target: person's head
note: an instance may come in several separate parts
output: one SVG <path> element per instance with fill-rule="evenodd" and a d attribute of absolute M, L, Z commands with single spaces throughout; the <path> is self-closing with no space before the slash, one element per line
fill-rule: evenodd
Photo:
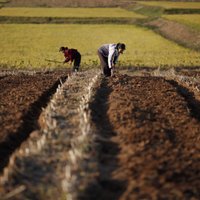
<path fill-rule="evenodd" d="M 126 48 L 125 44 L 123 43 L 118 43 L 117 46 L 118 52 L 122 54 L 123 54 L 123 53 Z"/>
<path fill-rule="evenodd" d="M 68 51 L 68 47 L 63 47 L 63 46 L 59 48 L 59 52 L 63 52 L 64 53 L 67 49 Z"/>

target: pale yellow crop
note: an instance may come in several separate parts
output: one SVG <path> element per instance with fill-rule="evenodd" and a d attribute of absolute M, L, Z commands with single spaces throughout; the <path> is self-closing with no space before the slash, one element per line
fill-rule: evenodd
<path fill-rule="evenodd" d="M 125 66 L 147 66 L 151 67 L 166 66 L 200 66 L 200 53 L 181 47 L 178 45 L 165 39 L 152 31 L 145 28 L 141 28 L 131 25 L 60 25 L 52 25 L 54 24 L 46 25 L 33 25 L 29 24 L 25 25 L 8 25 L 2 24 L 0 27 L 0 66 L 11 66 L 19 68 L 25 67 L 26 68 L 44 68 L 62 66 L 62 64 L 58 64 L 45 61 L 45 59 L 51 59 L 59 61 L 63 61 L 64 59 L 63 54 L 58 52 L 60 46 L 67 46 L 70 48 L 76 48 L 82 53 L 82 67 L 92 67 L 100 63 L 96 53 L 99 46 L 106 43 L 111 43 L 124 42 L 127 48 L 123 55 L 119 57 L 119 64 Z M 65 66 L 71 67 L 67 63 Z"/>

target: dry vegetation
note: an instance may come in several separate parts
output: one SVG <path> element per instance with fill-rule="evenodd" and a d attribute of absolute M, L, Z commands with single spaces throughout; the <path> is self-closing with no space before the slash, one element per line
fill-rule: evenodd
<path fill-rule="evenodd" d="M 184 25 L 174 21 L 171 21 L 163 19 L 160 18 L 160 19 L 155 20 L 145 24 L 148 25 L 146 26 L 152 27 L 155 31 L 159 33 L 165 37 L 178 43 L 186 47 L 197 50 L 198 52 L 200 49 L 200 42 L 199 37 L 200 39 L 200 33 L 196 31 L 192 30 L 188 27 Z"/>
<path fill-rule="evenodd" d="M 13 0 L 7 5 L 10 7 L 20 7 L 18 6 L 31 7 L 39 6 L 48 7 L 110 7 L 110 6 L 112 7 L 117 5 L 117 1 L 113 0 L 75 0 L 64 0 L 66 1 L 60 0 L 34 0 L 30 1 L 24 0 Z"/>

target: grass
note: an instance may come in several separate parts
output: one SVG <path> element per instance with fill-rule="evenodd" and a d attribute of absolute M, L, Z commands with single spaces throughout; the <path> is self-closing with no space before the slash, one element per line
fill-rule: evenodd
<path fill-rule="evenodd" d="M 145 5 L 152 6 L 157 6 L 162 7 L 166 9 L 178 8 L 187 9 L 200 9 L 200 2 L 178 2 L 162 1 L 139 1 L 138 3 Z"/>
<path fill-rule="evenodd" d="M 200 2 L 180 2 L 154 1 L 138 1 L 136 5 L 135 4 L 135 9 L 132 10 L 134 10 L 138 13 L 146 15 L 153 17 L 158 17 L 162 15 L 163 14 L 200 14 Z"/>
<path fill-rule="evenodd" d="M 143 18 L 143 16 L 126 10 L 121 8 L 2 8 L 0 11 L 0 16 L 4 16 L 33 17 L 74 17 L 78 18 L 83 17 L 81 18 L 92 17 L 108 17 L 115 18 L 115 17 L 119 18 L 128 17 L 139 18 Z"/>
<path fill-rule="evenodd" d="M 120 8 L 2 8 L 0 11 L 0 22 L 5 24 L 10 23 L 27 23 L 25 24 L 32 23 L 40 24 L 45 23 L 52 23 L 56 24 L 69 23 L 78 23 L 83 24 L 87 23 L 92 24 L 102 24 L 106 23 L 113 24 L 130 24 L 139 19 L 144 19 L 145 16 Z"/>
<path fill-rule="evenodd" d="M 131 10 L 139 14 L 140 14 L 155 18 L 156 17 L 160 17 L 164 14 L 200 14 L 200 2 L 175 2 L 157 1 L 137 1 L 137 3 L 135 4 L 130 5 L 126 8 L 129 10 Z"/>
<path fill-rule="evenodd" d="M 135 12 L 139 14 L 151 17 L 158 17 L 162 15 L 164 11 L 165 10 L 160 7 L 156 6 L 150 6 L 135 4 L 137 5 L 133 5 L 132 9 L 129 5 L 130 8 L 127 9 L 130 9 Z"/>
<path fill-rule="evenodd" d="M 20 68 L 48 68 L 62 66 L 62 64 L 58 64 L 51 62 L 45 61 L 45 59 L 63 61 L 64 59 L 63 55 L 58 52 L 59 46 L 66 46 L 76 48 L 82 53 L 82 66 L 87 67 L 91 67 L 100 64 L 96 53 L 99 46 L 105 43 L 112 43 L 123 42 L 127 45 L 127 49 L 124 55 L 119 58 L 119 64 L 123 66 L 148 66 L 152 67 L 165 66 L 200 66 L 199 53 L 184 48 L 179 46 L 174 43 L 167 40 L 156 34 L 152 31 L 145 28 L 140 28 L 130 25 L 33 25 L 29 24 L 25 25 L 10 25 L 2 24 L 0 27 L 0 38 L 1 36 L 0 44 L 1 48 L 0 53 L 1 58 L 0 62 L 0 66 Z M 64 66 L 69 66 L 69 63 Z"/>
<path fill-rule="evenodd" d="M 200 31 L 200 14 L 190 14 L 192 15 L 186 14 L 188 15 L 164 15 L 163 17 L 167 19 L 175 21 L 183 24 L 187 26 L 196 30 Z"/>

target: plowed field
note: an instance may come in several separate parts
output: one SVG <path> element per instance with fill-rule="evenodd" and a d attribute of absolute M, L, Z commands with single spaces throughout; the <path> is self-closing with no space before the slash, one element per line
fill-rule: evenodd
<path fill-rule="evenodd" d="M 136 73 L 131 75 L 119 74 L 109 78 L 99 77 L 93 86 L 83 80 L 92 80 L 93 74 L 81 73 L 69 78 L 63 86 L 53 104 L 53 113 L 48 116 L 52 124 L 48 125 L 51 134 L 47 134 L 47 144 L 41 154 L 44 160 L 49 162 L 47 166 L 42 165 L 36 169 L 41 171 L 41 177 L 45 177 L 46 172 L 48 177 L 36 185 L 31 175 L 25 176 L 26 170 L 22 170 L 19 176 L 7 176 L 13 180 L 4 185 L 0 191 L 9 193 L 5 195 L 6 199 L 63 199 L 112 200 L 118 199 L 125 200 L 200 200 L 200 104 L 198 91 L 194 92 L 192 87 L 188 87 L 181 82 L 177 82 L 176 78 L 172 79 L 162 76 L 154 76 L 149 72 L 145 73 Z M 21 142 L 27 139 L 31 131 L 39 128 L 37 122 L 42 107 L 46 107 L 50 97 L 54 93 L 60 78 L 66 74 L 62 72 L 36 73 L 32 75 L 22 74 L 1 76 L 0 81 L 1 85 L 0 94 L 0 108 L 1 130 L 0 139 L 1 171 L 5 165 L 11 153 L 19 146 Z M 28 155 L 21 159 L 22 164 L 17 163 L 18 166 L 29 167 L 26 163 L 26 159 L 30 159 L 28 163 L 39 163 L 40 156 L 34 156 Z M 80 109 L 76 103 L 86 101 L 85 93 L 93 94 L 89 105 Z M 192 72 L 178 71 L 178 75 L 189 75 L 192 81 Z M 45 180 L 57 180 L 50 186 L 56 188 L 49 188 Z M 195 71 L 194 75 L 197 82 L 199 72 Z M 93 88 L 86 91 L 88 85 Z M 48 171 L 48 167 L 56 172 Z M 61 185 L 64 192 L 60 192 Z M 84 130 L 82 136 L 80 130 Z M 37 173 L 33 170 L 33 176 Z M 84 140 L 86 136 L 90 139 Z M 59 158 L 54 158 L 56 154 Z"/>
<path fill-rule="evenodd" d="M 64 79 L 64 76 L 66 76 L 66 72 L 62 71 L 52 73 L 52 72 L 41 73 L 43 72 L 36 73 L 29 75 L 25 73 L 15 73 L 14 72 L 12 76 L 8 71 L 8 75 L 4 75 L 0 77 L 0 137 L 0 172 L 8 161 L 9 156 L 28 136 L 30 132 L 34 130 L 39 128 L 37 123 L 37 119 L 41 113 L 42 107 L 46 106 L 50 97 L 55 91 L 59 83 L 59 78 Z"/>
<path fill-rule="evenodd" d="M 148 199 L 200 199 L 200 143 L 199 102 L 194 100 L 193 97 L 186 88 L 180 86 L 174 81 L 168 81 L 161 77 L 132 77 L 125 75 L 118 75 L 120 76 L 103 81 L 95 102 L 90 106 L 93 110 L 93 120 L 98 128 L 98 134 L 101 138 L 98 142 L 100 147 L 99 159 L 99 174 L 94 185 L 88 186 L 88 195 L 86 199 Z"/>

